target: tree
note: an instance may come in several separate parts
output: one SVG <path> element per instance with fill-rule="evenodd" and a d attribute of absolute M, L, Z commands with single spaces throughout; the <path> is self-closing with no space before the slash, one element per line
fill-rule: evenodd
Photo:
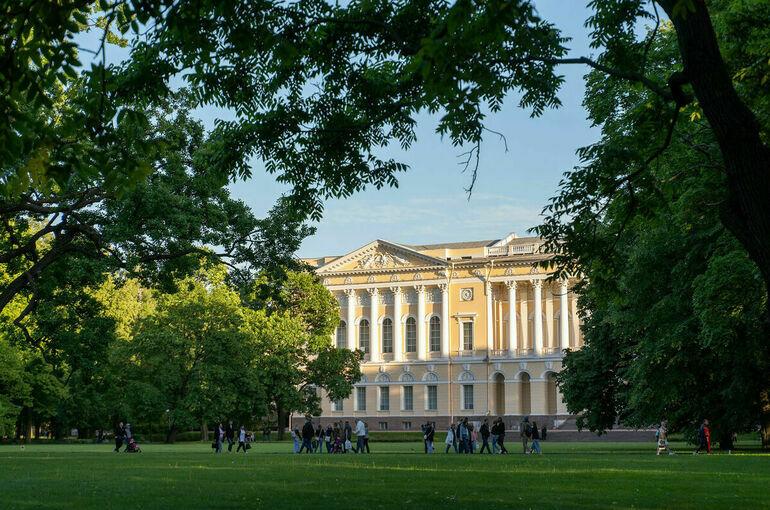
<path fill-rule="evenodd" d="M 261 360 L 260 371 L 268 401 L 278 417 L 279 437 L 283 438 L 283 429 L 287 424 L 286 419 L 291 412 L 320 415 L 320 390 L 324 390 L 330 399 L 344 398 L 349 396 L 355 383 L 361 379 L 359 364 L 363 356 L 362 352 L 333 347 L 330 337 L 339 322 L 338 303 L 314 274 L 290 272 L 282 287 L 282 301 L 280 307 L 269 307 L 248 313 L 247 328 L 254 341 Z"/>
<path fill-rule="evenodd" d="M 720 223 L 719 208 L 726 195 L 724 169 L 712 130 L 700 122 L 697 107 L 685 111 L 689 117 L 674 123 L 667 135 L 659 130 L 663 112 L 646 91 L 594 73 L 589 79 L 585 103 L 594 122 L 602 126 L 602 140 L 581 151 L 585 164 L 568 175 L 541 232 L 562 234 L 563 256 L 586 277 L 581 305 L 587 312 L 583 315 L 586 345 L 581 350 L 568 353 L 558 380 L 570 411 L 579 415 L 579 425 L 601 432 L 617 423 L 645 427 L 668 417 L 671 427 L 693 435 L 704 416 L 710 418 L 714 435 L 729 449 L 733 432 L 751 430 L 761 421 L 765 445 L 770 437 L 770 412 L 767 382 L 763 376 L 770 360 L 763 318 L 767 311 L 767 294 L 759 270 L 733 235 Z M 654 28 L 660 34 L 647 53 L 649 69 L 668 68 L 676 57 L 676 40 L 670 24 Z M 601 187 L 643 164 L 646 171 L 624 187 L 625 193 L 600 203 Z M 668 148 L 647 162 L 650 144 Z M 588 208 L 586 197 L 592 197 L 593 208 Z M 568 208 L 572 217 L 563 220 Z"/>
<path fill-rule="evenodd" d="M 230 416 L 244 418 L 264 415 L 266 410 L 257 353 L 245 329 L 245 317 L 237 294 L 224 283 L 224 271 L 221 266 L 199 271 L 179 283 L 179 291 L 173 294 L 161 294 L 156 297 L 157 307 L 151 315 L 139 319 L 134 337 L 123 345 L 118 352 L 125 366 L 122 375 L 126 390 L 125 398 L 133 402 L 131 406 L 136 416 L 148 420 L 154 420 L 168 411 L 170 425 L 166 441 L 173 443 L 177 432 Z"/>

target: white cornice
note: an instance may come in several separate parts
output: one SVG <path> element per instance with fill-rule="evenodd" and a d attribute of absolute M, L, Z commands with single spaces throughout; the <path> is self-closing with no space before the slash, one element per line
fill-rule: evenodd
<path fill-rule="evenodd" d="M 401 270 L 405 271 L 422 270 L 433 268 L 445 268 L 448 264 L 444 261 L 424 254 L 393 242 L 378 239 L 358 249 L 334 260 L 316 269 L 316 273 L 321 273 L 326 275 L 333 274 L 343 274 L 339 269 L 369 253 L 375 252 L 378 248 L 402 254 L 431 263 L 427 266 L 404 266 L 392 268 L 380 268 L 371 270 L 367 269 L 359 270 L 347 270 L 343 273 L 359 274 L 364 274 L 382 272 L 395 272 L 392 270 Z"/>

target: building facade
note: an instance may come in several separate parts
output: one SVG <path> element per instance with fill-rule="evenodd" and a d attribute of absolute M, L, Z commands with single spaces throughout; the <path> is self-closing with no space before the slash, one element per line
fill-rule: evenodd
<path fill-rule="evenodd" d="M 428 420 L 443 428 L 463 416 L 477 421 L 487 416 L 503 416 L 509 428 L 527 414 L 544 426 L 558 425 L 569 417 L 553 378 L 560 369 L 563 349 L 578 349 L 582 344 L 572 279 L 552 283 L 537 264 L 550 257 L 541 251 L 541 238 L 520 238 L 513 233 L 499 240 L 412 246 L 377 240 L 344 256 L 306 259 L 340 303 L 341 321 L 333 340 L 337 346 L 364 351 L 363 378 L 357 383 L 350 398 L 333 402 L 323 396 L 321 422 L 364 419 L 372 430 L 416 430 Z"/>

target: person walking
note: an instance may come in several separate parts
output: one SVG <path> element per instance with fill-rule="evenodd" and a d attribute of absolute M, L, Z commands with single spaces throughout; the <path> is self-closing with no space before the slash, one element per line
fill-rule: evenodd
<path fill-rule="evenodd" d="M 123 422 L 119 422 L 119 423 L 116 427 L 114 432 L 115 446 L 114 452 L 119 453 L 122 446 L 123 442 L 124 429 Z"/>
<path fill-rule="evenodd" d="M 368 423 L 364 421 L 365 432 L 364 439 L 364 443 L 366 450 L 367 453 L 370 453 L 369 444 L 369 430 Z"/>
<path fill-rule="evenodd" d="M 498 445 L 500 449 L 500 454 L 507 454 L 508 452 L 504 445 L 505 435 L 505 425 L 502 417 L 498 417 Z"/>
<path fill-rule="evenodd" d="M 322 453 L 324 446 L 324 439 L 325 437 L 324 430 L 321 424 L 319 423 L 318 427 L 315 434 L 316 442 L 317 440 L 315 451 L 317 453 Z"/>
<path fill-rule="evenodd" d="M 348 453 L 348 446 L 347 446 L 352 439 L 352 430 L 351 426 L 348 421 L 345 421 L 344 432 L 343 444 L 345 445 L 345 453 Z"/>
<path fill-rule="evenodd" d="M 492 452 L 490 449 L 489 443 L 490 431 L 487 418 L 486 418 L 480 428 L 480 433 L 482 440 L 482 446 L 479 453 L 483 453 L 486 447 L 487 452 L 491 454 Z"/>
<path fill-rule="evenodd" d="M 470 445 L 470 450 L 471 454 L 476 453 L 478 446 L 478 433 L 474 425 L 469 423 Z"/>
<path fill-rule="evenodd" d="M 225 434 L 228 444 L 228 453 L 231 453 L 234 444 L 235 436 L 235 430 L 232 419 L 231 421 L 230 419 L 226 427 Z"/>
<path fill-rule="evenodd" d="M 447 444 L 445 453 L 449 453 L 451 447 L 454 445 L 456 451 L 456 444 L 455 435 L 456 433 L 454 424 L 452 424 L 448 430 L 445 440 L 446 446 Z"/>
<path fill-rule="evenodd" d="M 356 446 L 354 450 L 357 453 L 364 454 L 365 440 L 364 442 L 366 432 L 364 423 L 360 418 L 356 424 L 354 433 L 357 437 L 357 442 Z"/>
<path fill-rule="evenodd" d="M 326 429 L 324 438 L 326 445 L 326 449 L 327 453 L 331 453 L 332 444 L 333 436 L 333 429 L 331 424 L 329 424 Z"/>
<path fill-rule="evenodd" d="M 657 455 L 660 455 L 661 451 L 666 450 L 670 456 L 675 454 L 671 451 L 668 444 L 667 433 L 667 420 L 662 420 L 661 424 L 656 433 L 658 440 Z"/>
<path fill-rule="evenodd" d="M 710 442 L 710 438 L 709 423 L 708 419 L 704 419 L 704 420 L 700 427 L 698 432 L 699 440 L 699 446 L 693 454 L 695 455 L 699 454 L 702 449 L 706 450 L 709 455 L 711 453 Z"/>
<path fill-rule="evenodd" d="M 298 452 L 301 453 L 305 450 L 307 454 L 312 452 L 312 442 L 315 431 L 311 421 L 310 417 L 306 417 L 306 421 L 302 429 L 302 444 Z"/>
<path fill-rule="evenodd" d="M 543 441 L 545 441 L 547 437 L 547 427 L 544 425 L 543 425 L 541 433 L 541 438 L 539 438 Z"/>
<path fill-rule="evenodd" d="M 492 454 L 496 454 L 499 448 L 498 441 L 499 431 L 499 427 L 497 418 L 494 418 L 490 430 L 492 445 Z"/>
<path fill-rule="evenodd" d="M 300 434 L 299 430 L 295 427 L 295 428 L 291 430 L 291 435 L 293 442 L 293 454 L 297 454 L 299 452 L 301 443 L 300 440 Z"/>
<path fill-rule="evenodd" d="M 246 443 L 246 433 L 245 426 L 242 425 L 240 428 L 238 440 L 238 445 L 236 450 L 236 454 L 242 449 L 244 454 L 248 453 L 247 452 Z"/>
<path fill-rule="evenodd" d="M 217 428 L 216 435 L 217 445 L 216 449 L 216 453 L 222 453 L 223 449 L 223 444 L 225 433 L 222 423 L 219 423 Z"/>
<path fill-rule="evenodd" d="M 424 435 L 424 439 L 426 443 L 427 447 L 427 454 L 433 454 L 433 444 L 435 429 L 432 423 L 428 422 L 425 428 L 426 431 Z"/>
<path fill-rule="evenodd" d="M 532 434 L 531 438 L 532 442 L 531 444 L 530 453 L 537 451 L 538 454 L 542 454 L 542 452 L 539 443 L 539 430 L 537 424 L 533 420 L 532 425 Z"/>
<path fill-rule="evenodd" d="M 523 453 L 526 454 L 528 453 L 528 442 L 532 434 L 532 427 L 529 421 L 529 417 L 526 415 L 520 425 L 520 437 L 522 442 L 523 448 Z"/>

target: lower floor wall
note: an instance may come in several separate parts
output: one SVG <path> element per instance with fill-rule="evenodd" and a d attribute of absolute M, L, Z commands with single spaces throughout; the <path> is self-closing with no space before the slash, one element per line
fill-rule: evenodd
<path fill-rule="evenodd" d="M 480 425 L 485 418 L 502 417 L 508 430 L 516 430 L 524 416 L 550 429 L 561 424 L 569 415 L 555 382 L 555 376 L 561 368 L 561 356 L 552 356 L 547 358 L 499 359 L 473 359 L 414 362 L 387 362 L 362 364 L 363 377 L 354 387 L 349 397 L 332 403 L 325 394 L 321 393 L 321 415 L 313 422 L 324 424 L 348 421 L 353 425 L 360 419 L 366 422 L 371 430 L 420 430 L 421 425 L 432 421 L 440 431 L 464 417 Z M 299 416 L 295 415 L 292 423 L 298 423 Z"/>

